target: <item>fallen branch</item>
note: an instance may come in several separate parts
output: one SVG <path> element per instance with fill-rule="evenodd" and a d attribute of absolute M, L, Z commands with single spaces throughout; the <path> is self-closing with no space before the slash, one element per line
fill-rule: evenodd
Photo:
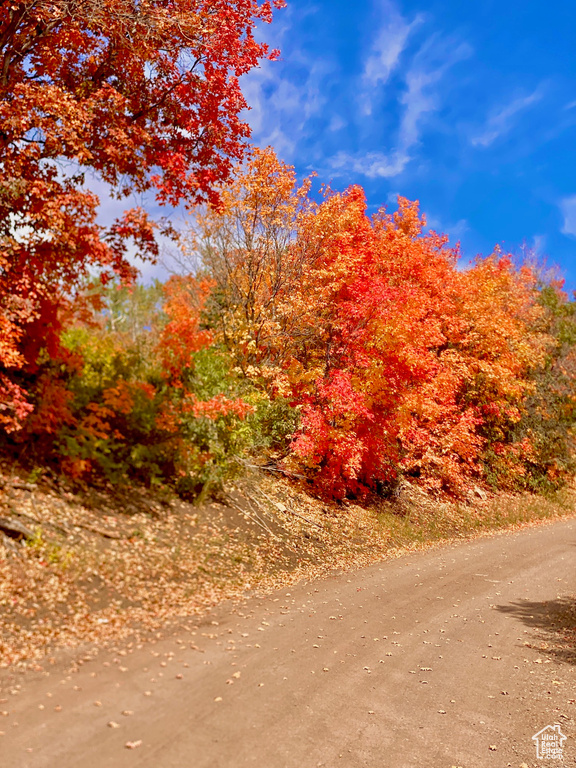
<path fill-rule="evenodd" d="M 47 521 L 41 520 L 27 513 L 20 510 L 16 510 L 11 504 L 7 504 L 8 508 L 11 512 L 13 514 L 17 516 L 26 518 L 28 520 L 41 526 L 47 526 L 52 527 L 62 532 L 67 536 L 71 533 L 69 530 L 63 526 L 51 521 Z"/>
<path fill-rule="evenodd" d="M 21 481 L 15 481 L 17 480 L 12 481 L 8 480 L 6 483 L 9 487 L 20 490 L 25 490 L 31 492 L 37 490 L 37 485 L 33 483 L 29 483 Z"/>
<path fill-rule="evenodd" d="M 324 530 L 323 526 L 316 522 L 290 509 L 283 504 L 276 501 L 269 496 L 259 487 L 259 492 L 277 509 L 282 512 L 288 513 L 303 520 L 308 523 L 317 527 L 321 530 Z"/>
<path fill-rule="evenodd" d="M 11 538 L 22 539 L 20 538 L 31 539 L 35 533 L 28 528 L 18 520 L 0 517 L 0 530 L 2 531 Z"/>
<path fill-rule="evenodd" d="M 75 524 L 76 526 L 89 531 L 110 539 L 119 540 L 126 540 L 130 538 L 130 536 L 111 532 L 89 525 Z"/>
<path fill-rule="evenodd" d="M 307 480 L 305 479 L 309 479 L 304 475 L 292 472 L 268 465 L 257 465 L 242 461 L 243 465 L 249 468 L 262 470 L 264 471 L 281 473 L 287 476 Z"/>
<path fill-rule="evenodd" d="M 263 514 L 267 516 L 269 515 L 273 516 L 273 514 L 269 508 L 267 508 L 262 504 L 254 497 L 246 493 L 245 495 L 247 499 L 250 503 L 254 503 Z M 289 531 L 283 527 L 283 529 L 287 534 Z"/>
<path fill-rule="evenodd" d="M 0 543 L 9 551 L 13 553 L 18 555 L 20 554 L 19 549 L 14 540 L 10 537 L 1 531 L 0 532 Z"/>

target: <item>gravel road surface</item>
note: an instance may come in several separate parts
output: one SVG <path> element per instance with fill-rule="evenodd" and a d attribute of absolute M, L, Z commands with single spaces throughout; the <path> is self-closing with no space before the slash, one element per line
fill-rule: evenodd
<path fill-rule="evenodd" d="M 403 555 L 364 569 L 293 587 L 264 597 L 249 597 L 242 605 L 221 605 L 200 621 L 188 620 L 152 643 L 85 654 L 79 663 L 57 661 L 46 673 L 3 674 L 0 698 L 0 768 L 245 768 L 373 767 L 378 768 L 492 768 L 576 765 L 576 650 L 570 643 L 576 635 L 576 519 L 572 519 Z M 558 723 L 564 760 L 537 759 L 533 734 Z"/>

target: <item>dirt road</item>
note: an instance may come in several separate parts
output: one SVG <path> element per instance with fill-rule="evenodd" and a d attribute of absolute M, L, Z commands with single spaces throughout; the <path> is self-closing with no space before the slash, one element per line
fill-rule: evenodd
<path fill-rule="evenodd" d="M 245 601 L 244 606 L 221 606 L 200 622 L 192 622 L 152 643 L 93 654 L 89 651 L 79 665 L 52 665 L 50 673 L 4 678 L 0 722 L 0 765 L 4 768 L 106 768 L 110 767 L 177 768 L 310 768 L 315 767 L 474 768 L 515 766 L 576 765 L 576 651 L 570 645 L 576 634 L 576 519 L 406 555 L 365 569 Z M 564 760 L 537 759 L 533 734 L 559 723 Z"/>

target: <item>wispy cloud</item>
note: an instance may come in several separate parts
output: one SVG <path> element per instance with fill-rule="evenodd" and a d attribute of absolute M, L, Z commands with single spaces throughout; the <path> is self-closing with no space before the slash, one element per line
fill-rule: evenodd
<path fill-rule="evenodd" d="M 443 103 L 445 95 L 442 86 L 447 73 L 455 64 L 471 55 L 472 49 L 467 43 L 443 39 L 433 34 L 421 47 L 412 59 L 404 79 L 405 89 L 399 99 L 401 109 L 396 146 L 387 151 L 374 151 L 359 155 L 343 152 L 338 153 L 332 160 L 331 167 L 335 169 L 347 169 L 371 178 L 392 178 L 402 173 L 415 156 L 426 121 L 426 116 L 439 110 Z"/>
<path fill-rule="evenodd" d="M 439 109 L 443 101 L 441 90 L 439 86 L 449 69 L 455 64 L 470 55 L 472 49 L 465 43 L 457 44 L 448 55 L 440 55 L 440 49 L 444 53 L 447 41 L 442 41 L 435 35 L 421 48 L 407 74 L 406 79 L 406 90 L 400 100 L 404 108 L 400 124 L 399 139 L 399 149 L 402 154 L 408 155 L 410 149 L 418 144 L 424 116 Z"/>
<path fill-rule="evenodd" d="M 384 8 L 386 20 L 377 34 L 369 54 L 364 63 L 364 69 L 362 77 L 361 102 L 364 114 L 371 114 L 375 92 L 386 84 L 392 73 L 398 66 L 401 56 L 405 49 L 411 32 L 424 20 L 420 14 L 408 23 L 392 4 L 387 3 Z"/>
<path fill-rule="evenodd" d="M 538 255 L 543 255 L 546 249 L 547 245 L 547 236 L 543 234 L 537 234 L 532 237 L 531 249 Z"/>
<path fill-rule="evenodd" d="M 280 156 L 289 160 L 294 160 L 297 147 L 305 132 L 308 120 L 314 116 L 320 114 L 326 103 L 324 84 L 333 68 L 329 57 L 313 59 L 301 48 L 294 44 L 294 34 L 293 19 L 288 15 L 283 22 L 274 25 L 274 38 L 266 41 L 272 46 L 282 49 L 282 59 L 278 61 L 263 61 L 260 66 L 241 78 L 242 91 L 249 107 L 244 116 L 251 128 L 253 141 L 261 146 L 272 145 Z"/>
<path fill-rule="evenodd" d="M 502 136 L 508 133 L 513 127 L 514 119 L 516 115 L 541 99 L 543 95 L 541 87 L 538 87 L 534 92 L 526 96 L 516 98 L 508 104 L 494 111 L 487 121 L 483 129 L 471 139 L 472 146 L 487 147 Z"/>
<path fill-rule="evenodd" d="M 341 150 L 330 160 L 330 166 L 333 170 L 351 172 L 370 178 L 391 178 L 401 174 L 410 158 L 404 153 L 396 152 L 388 154 L 381 152 L 371 152 L 360 155 L 356 155 Z"/>
<path fill-rule="evenodd" d="M 469 222 L 465 219 L 461 219 L 454 223 L 444 223 L 439 217 L 428 214 L 424 211 L 426 217 L 427 227 L 428 231 L 432 230 L 438 233 L 442 233 L 448 235 L 452 243 L 459 242 L 462 238 L 470 229 Z"/>
<path fill-rule="evenodd" d="M 576 195 L 572 195 L 561 200 L 560 205 L 560 209 L 563 215 L 564 219 L 563 225 L 561 231 L 563 234 L 576 237 Z"/>

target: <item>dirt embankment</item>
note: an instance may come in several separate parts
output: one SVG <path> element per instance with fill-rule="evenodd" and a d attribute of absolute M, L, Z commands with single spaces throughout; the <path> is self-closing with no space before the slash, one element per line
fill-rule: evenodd
<path fill-rule="evenodd" d="M 218 499 L 200 507 L 139 488 L 72 491 L 53 478 L 31 483 L 5 468 L 0 480 L 0 666 L 18 665 L 38 668 L 50 662 L 58 648 L 145 634 L 177 617 L 196 615 L 223 599 L 239 597 L 252 590 L 264 591 L 339 569 L 368 564 L 401 551 L 426 547 L 433 543 L 575 514 L 576 491 L 567 489 L 553 498 L 529 496 L 490 496 L 478 488 L 466 503 L 437 502 L 406 483 L 393 501 L 374 499 L 367 505 L 322 502 L 310 496 L 304 487 L 285 478 L 257 473 L 226 489 Z"/>

